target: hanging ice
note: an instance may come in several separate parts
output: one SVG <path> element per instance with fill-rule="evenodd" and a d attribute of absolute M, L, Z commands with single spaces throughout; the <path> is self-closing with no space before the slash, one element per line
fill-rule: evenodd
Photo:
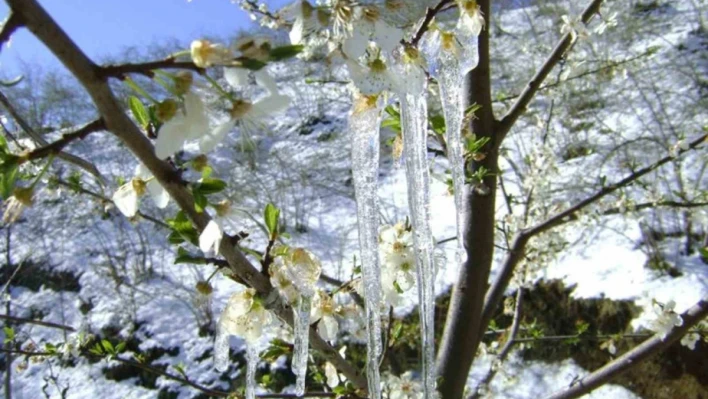
<path fill-rule="evenodd" d="M 259 360 L 259 354 L 257 349 L 255 343 L 247 343 L 247 349 L 246 358 L 247 362 L 246 383 L 246 399 L 255 399 L 256 395 L 255 396 L 256 382 L 255 377 L 257 365 Z"/>
<path fill-rule="evenodd" d="M 311 309 L 312 296 L 302 295 L 298 301 L 297 308 L 294 314 L 294 349 L 291 368 L 296 377 L 296 384 L 295 395 L 302 396 L 305 392 L 305 387 L 307 367 L 309 342 L 310 309 Z"/>
<path fill-rule="evenodd" d="M 299 296 L 294 314 L 294 349 L 291 367 L 296 377 L 296 396 L 302 396 L 305 392 L 305 387 L 308 357 L 309 341 L 310 314 L 312 299 L 315 293 L 315 287 L 321 273 L 321 264 L 314 254 L 303 248 L 293 248 L 286 254 L 277 258 L 275 266 L 283 272 L 288 280 L 293 283 L 300 295 Z"/>
<path fill-rule="evenodd" d="M 452 172 L 454 196 L 456 212 L 457 236 L 457 258 L 458 264 L 462 264 L 466 257 L 463 240 L 464 236 L 464 214 L 466 206 L 466 201 L 464 189 L 465 175 L 465 164 L 463 156 L 462 140 L 461 136 L 463 115 L 464 111 L 462 97 L 463 76 L 460 67 L 460 63 L 454 55 L 441 50 L 440 69 L 438 75 L 441 101 L 442 103 L 446 129 L 447 153 Z"/>
<path fill-rule="evenodd" d="M 349 126 L 352 137 L 352 169 L 357 207 L 358 226 L 367 324 L 367 374 L 369 399 L 381 399 L 379 368 L 379 360 L 381 353 L 381 329 L 379 309 L 381 301 L 380 267 L 378 249 L 378 237 L 379 217 L 377 187 L 380 145 L 379 134 L 382 107 L 376 97 L 361 96 L 355 100 L 356 104 L 349 119 Z"/>
<path fill-rule="evenodd" d="M 404 141 L 404 154 L 407 180 L 409 208 L 413 227 L 414 246 L 416 257 L 417 277 L 423 354 L 422 359 L 424 399 L 436 398 L 435 375 L 435 362 L 434 321 L 435 298 L 434 291 L 435 272 L 433 265 L 433 243 L 430 222 L 430 179 L 427 160 L 427 130 L 428 120 L 425 90 L 425 78 L 414 63 L 407 68 L 410 73 L 404 74 L 406 84 L 399 93 L 401 104 L 401 119 Z"/>
<path fill-rule="evenodd" d="M 464 115 L 464 102 L 462 98 L 465 74 L 476 67 L 478 60 L 477 36 L 470 33 L 466 34 L 460 33 L 456 36 L 451 33 L 441 33 L 441 38 L 438 50 L 438 80 L 445 121 L 448 158 L 451 166 L 456 212 L 457 236 L 457 258 L 458 264 L 462 264 L 466 259 L 466 253 L 464 247 L 464 213 L 467 206 L 464 187 L 465 177 L 465 167 L 462 138 L 462 126 Z"/>

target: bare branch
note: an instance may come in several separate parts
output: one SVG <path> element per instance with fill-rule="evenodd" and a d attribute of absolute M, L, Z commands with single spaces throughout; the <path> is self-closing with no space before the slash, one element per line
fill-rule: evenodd
<path fill-rule="evenodd" d="M 569 32 L 560 39 L 560 40 L 553 51 L 549 56 L 541 67 L 527 84 L 526 88 L 522 92 L 517 100 L 498 124 L 498 132 L 500 136 L 499 144 L 519 117 L 523 114 L 526 108 L 536 94 L 546 78 L 557 64 L 561 61 L 574 42 Z M 587 24 L 599 10 L 602 0 L 593 0 L 580 16 L 583 23 Z"/>
<path fill-rule="evenodd" d="M 452 0 L 441 0 L 435 7 L 431 8 L 427 8 L 425 16 L 420 26 L 416 32 L 414 36 L 410 42 L 410 45 L 416 46 L 422 38 L 423 34 L 427 31 L 430 25 L 434 18 L 444 7 L 452 2 Z"/>
<path fill-rule="evenodd" d="M 126 74 L 140 74 L 152 78 L 154 74 L 153 70 L 164 69 L 171 69 L 190 70 L 201 74 L 205 74 L 205 69 L 199 67 L 190 61 L 178 61 L 173 57 L 169 57 L 163 60 L 141 63 L 129 63 L 114 65 L 109 65 L 101 67 L 98 73 L 100 77 L 109 78 L 113 78 L 124 79 Z"/>
<path fill-rule="evenodd" d="M 60 139 L 42 147 L 33 150 L 21 156 L 21 161 L 28 161 L 43 158 L 52 154 L 58 154 L 69 144 L 76 140 L 82 140 L 90 134 L 99 131 L 105 130 L 105 125 L 102 119 L 98 119 L 85 125 L 74 132 L 63 134 Z"/>
<path fill-rule="evenodd" d="M 570 208 L 551 217 L 545 221 L 532 227 L 519 232 L 513 242 L 510 251 L 505 260 L 498 276 L 489 289 L 486 295 L 482 315 L 482 325 L 486 327 L 491 319 L 494 312 L 501 302 L 505 290 L 511 280 L 516 266 L 522 259 L 525 252 L 526 246 L 531 238 L 569 221 L 576 217 L 578 212 L 597 201 L 621 188 L 628 186 L 642 177 L 674 159 L 672 156 L 667 156 L 639 170 L 638 170 L 616 183 L 604 187 L 594 194 L 581 201 Z M 707 135 L 703 135 L 697 139 L 691 142 L 688 149 L 679 151 L 679 155 L 694 149 L 706 141 Z"/>
<path fill-rule="evenodd" d="M 0 51 L 2 50 L 2 46 L 8 41 L 9 41 L 11 36 L 22 24 L 16 13 L 10 12 L 9 16 L 5 20 L 0 27 Z"/>
<path fill-rule="evenodd" d="M 579 397 L 606 383 L 611 379 L 632 368 L 648 358 L 665 350 L 684 335 L 694 326 L 708 315 L 708 297 L 706 297 L 681 315 L 684 325 L 675 328 L 663 339 L 657 334 L 618 358 L 587 376 L 577 381 L 566 390 L 551 395 L 546 399 L 570 399 Z"/>
<path fill-rule="evenodd" d="M 4 94 L 0 91 L 0 103 L 7 111 L 21 128 L 32 138 L 34 142 L 41 146 L 48 146 L 49 144 L 44 138 L 44 137 L 32 129 L 32 128 L 17 111 Z M 74 155 L 64 152 L 58 152 L 57 157 L 65 161 L 73 164 L 83 169 L 96 177 L 101 184 L 104 184 L 104 179 L 96 167 L 92 163 Z"/>
<path fill-rule="evenodd" d="M 39 4 L 36 0 L 6 0 L 12 11 L 18 13 L 32 33 L 51 50 L 88 91 L 106 125 L 107 129 L 124 142 L 128 148 L 148 169 L 174 200 L 186 215 L 191 219 L 198 231 L 202 231 L 211 220 L 206 212 L 199 213 L 195 210 L 193 197 L 173 166 L 156 157 L 153 146 L 147 138 L 126 114 L 111 89 L 100 68 L 87 57 Z M 232 245 L 232 239 L 223 239 L 219 248 L 219 253 L 224 256 L 233 272 L 259 293 L 264 299 L 264 304 L 278 317 L 289 325 L 293 326 L 293 315 L 291 307 L 282 301 L 267 277 L 262 275 L 238 249 Z M 341 357 L 338 352 L 318 335 L 315 329 L 310 328 L 310 341 L 313 348 L 317 350 L 358 388 L 365 392 L 367 385 L 365 376 L 353 365 Z"/>
<path fill-rule="evenodd" d="M 33 324 L 51 328 L 59 329 L 73 332 L 77 330 L 70 326 L 38 320 L 29 319 L 17 317 L 9 315 L 0 315 L 0 319 L 2 319 L 17 323 Z"/>

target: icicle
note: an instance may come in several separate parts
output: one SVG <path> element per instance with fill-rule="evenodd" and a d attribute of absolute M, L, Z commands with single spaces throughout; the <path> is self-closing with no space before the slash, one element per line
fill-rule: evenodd
<path fill-rule="evenodd" d="M 298 301 L 297 308 L 294 314 L 294 349 L 291 368 L 296 377 L 296 384 L 295 395 L 302 396 L 305 392 L 305 387 L 308 357 L 309 339 L 310 311 L 311 310 L 312 296 L 303 294 Z"/>
<path fill-rule="evenodd" d="M 464 113 L 462 97 L 463 75 L 457 57 L 449 52 L 440 50 L 440 63 L 438 75 L 441 101 L 445 120 L 448 157 L 452 170 L 454 197 L 456 212 L 457 234 L 457 261 L 460 266 L 466 259 L 466 253 L 464 247 L 464 213 L 466 206 L 466 200 L 464 186 L 465 177 L 462 139 L 461 134 Z"/>
<path fill-rule="evenodd" d="M 436 397 L 435 376 L 434 310 L 435 302 L 434 288 L 435 274 L 433 262 L 433 243 L 430 222 L 430 179 L 427 160 L 427 134 L 428 118 L 425 92 L 410 91 L 401 94 L 401 120 L 404 139 L 404 152 L 408 191 L 409 207 L 413 228 L 416 259 L 423 356 L 422 359 L 424 398 L 429 399 Z"/>
<path fill-rule="evenodd" d="M 229 362 L 229 352 L 230 348 L 229 343 L 229 338 L 231 334 L 227 331 L 226 324 L 225 326 L 226 320 L 223 313 L 216 325 L 216 333 L 214 347 L 214 366 L 217 371 L 223 372 L 228 368 Z"/>
<path fill-rule="evenodd" d="M 247 343 L 246 354 L 247 365 L 246 380 L 246 399 L 255 399 L 256 380 L 255 379 L 256 370 L 259 360 L 259 354 L 255 343 Z"/>
<path fill-rule="evenodd" d="M 367 374 L 369 399 L 381 399 L 381 393 L 379 369 L 379 360 L 381 353 L 381 326 L 379 310 L 381 299 L 380 267 L 378 249 L 378 229 L 379 225 L 377 187 L 380 145 L 379 132 L 381 117 L 381 102 L 372 97 L 359 97 L 355 102 L 354 109 L 349 119 L 349 126 L 352 137 L 352 152 L 353 176 L 357 209 L 357 214 L 367 325 Z"/>

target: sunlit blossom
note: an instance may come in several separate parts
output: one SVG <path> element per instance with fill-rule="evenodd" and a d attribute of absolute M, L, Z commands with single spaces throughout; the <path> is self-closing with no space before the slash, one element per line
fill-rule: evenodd
<path fill-rule="evenodd" d="M 199 96 L 193 92 L 189 92 L 184 95 L 184 100 L 181 110 L 177 111 L 175 115 L 163 125 L 158 132 L 158 136 L 155 142 L 155 153 L 159 158 L 164 159 L 169 157 L 180 151 L 186 141 L 196 139 L 202 136 L 208 131 L 209 123 L 205 105 Z"/>

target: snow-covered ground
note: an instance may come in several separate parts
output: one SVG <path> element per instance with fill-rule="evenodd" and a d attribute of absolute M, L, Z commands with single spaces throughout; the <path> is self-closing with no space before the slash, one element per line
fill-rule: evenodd
<path fill-rule="evenodd" d="M 627 160 L 634 159 L 640 166 L 665 155 L 681 134 L 694 138 L 708 118 L 699 108 L 705 101 L 693 78 L 706 75 L 706 33 L 697 32 L 695 1 L 668 2 L 657 10 L 641 14 L 623 2 L 609 5 L 606 15 L 618 11 L 620 24 L 602 35 L 602 47 L 579 43 L 564 67 L 573 68 L 568 81 L 542 93 L 504 145 L 508 152 L 501 166 L 511 193 L 522 193 L 525 183 L 515 176 L 514 167 L 541 175 L 549 203 L 534 209 L 531 219 L 546 216 L 551 204 L 566 205 L 594 191 L 592 186 L 604 174 L 611 183 L 628 173 Z M 212 335 L 199 333 L 208 330 L 237 286 L 220 274 L 211 280 L 215 291 L 209 299 L 196 292 L 196 282 L 207 279 L 214 269 L 205 265 L 173 264 L 175 248 L 165 241 L 169 231 L 144 220 L 133 223 L 91 198 L 61 187 L 40 192 L 36 203 L 11 230 L 10 239 L 0 244 L 9 253 L 14 267 L 31 267 L 30 260 L 56 271 L 69 271 L 78 277 L 79 291 L 54 290 L 45 287 L 36 292 L 14 283 L 9 289 L 11 314 L 82 328 L 105 337 L 109 330 L 123 339 L 136 338 L 143 353 L 155 348 L 178 349 L 156 359 L 174 374 L 179 364 L 190 378 L 201 385 L 226 391 L 229 380 L 243 372 L 242 364 L 231 368 L 226 379 L 212 368 Z M 252 132 L 257 149 L 241 152 L 243 141 L 234 131 L 210 158 L 216 176 L 229 182 L 226 197 L 242 210 L 231 229 L 249 232 L 245 246 L 262 251 L 266 243 L 261 221 L 263 207 L 270 201 L 282 209 L 290 245 L 307 247 L 322 260 L 325 274 L 344 281 L 351 279 L 358 245 L 346 119 L 351 105 L 347 87 L 338 83 L 316 83 L 331 76 L 322 66 L 295 61 L 268 67 L 294 101 L 286 114 L 272 118 L 260 131 Z M 610 216 L 594 222 L 567 224 L 561 233 L 572 246 L 547 264 L 539 265 L 524 280 L 557 278 L 574 287 L 574 297 L 632 300 L 646 311 L 632 323 L 636 330 L 647 326 L 653 315 L 651 301 L 676 301 L 679 313 L 708 294 L 708 269 L 697 254 L 687 255 L 681 252 L 682 239 L 668 239 L 660 245 L 666 259 L 682 273 L 680 277 L 670 277 L 644 267 L 648 256 L 638 244 L 642 238 L 638 220 L 669 230 L 683 228 L 679 212 L 646 212 L 635 217 Z M 495 22 L 494 31 L 495 86 L 509 95 L 518 92 L 558 36 L 560 12 L 549 7 L 525 7 L 503 12 Z M 63 368 L 56 361 L 26 362 L 21 356 L 13 361 L 13 398 L 59 397 L 66 387 L 66 398 L 156 398 L 157 390 L 145 388 L 136 377 L 118 382 L 106 378 L 104 368 L 117 366 L 115 361 L 92 363 L 82 360 Z M 513 353 L 488 391 L 493 398 L 537 398 L 563 388 L 586 372 L 569 360 L 555 364 L 525 361 Z M 682 173 L 682 189 L 691 200 L 708 187 L 697 165 L 706 163 L 705 150 L 675 168 L 669 166 L 645 180 L 647 185 L 621 193 L 637 203 L 678 190 L 676 175 Z M 110 183 L 101 194 L 110 198 L 118 176 L 131 178 L 136 162 L 112 136 L 97 133 L 69 148 L 95 163 Z M 381 218 L 386 225 L 402 221 L 408 216 L 405 172 L 384 148 L 380 171 Z M 439 158 L 432 160 L 432 230 L 437 241 L 455 236 L 455 204 L 444 181 L 447 162 Z M 45 342 L 59 343 L 68 338 L 59 330 L 27 324 L 15 327 L 19 339 L 43 348 Z M 437 246 L 447 260 L 438 266 L 436 293 L 446 292 L 456 279 L 455 241 Z M 571 79 L 579 73 L 645 52 L 654 45 L 660 48 L 637 63 L 625 63 L 608 76 Z M 536 172 L 523 161 L 527 157 L 540 157 L 541 135 L 549 131 L 547 149 L 559 163 L 556 170 L 543 163 Z M 172 391 L 180 398 L 193 398 L 197 391 L 158 377 L 155 388 Z M 622 387 L 606 385 L 588 398 L 636 398 L 634 394 Z M 595 154 L 562 161 L 561 154 L 578 143 L 591 143 Z M 483 355 L 470 373 L 470 386 L 483 377 L 492 358 Z M 163 220 L 174 215 L 175 209 L 158 210 L 144 199 L 140 210 Z M 417 305 L 412 289 L 395 314 L 404 316 Z M 694 231 L 705 233 L 706 210 L 694 212 Z M 507 214 L 503 196 L 498 199 L 500 220 Z M 604 202 L 605 209 L 621 201 L 617 195 Z M 100 193 L 102 189 L 84 178 L 84 186 Z M 240 351 L 244 342 L 234 339 L 231 348 Z M 497 102 L 499 115 L 510 103 Z M 187 155 L 198 152 L 196 145 L 186 148 Z M 550 111 L 556 113 L 550 123 L 544 123 Z M 678 117 L 655 116 L 662 111 Z M 384 130 L 382 141 L 393 135 Z M 331 77 L 343 78 L 341 69 Z M 274 329 L 272 336 L 285 333 Z"/>

